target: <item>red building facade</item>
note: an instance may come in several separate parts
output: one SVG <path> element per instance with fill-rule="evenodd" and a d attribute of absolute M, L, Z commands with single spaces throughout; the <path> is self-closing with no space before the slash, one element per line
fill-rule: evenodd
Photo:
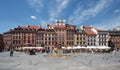
<path fill-rule="evenodd" d="M 10 48 L 8 47 L 17 47 L 15 48 L 19 47 L 32 46 L 36 46 L 36 33 L 39 28 L 39 26 L 32 26 L 26 25 L 28 26 L 19 26 L 16 28 L 9 30 L 11 31 L 6 32 L 3 34 L 4 36 L 5 47 L 8 49 Z"/>

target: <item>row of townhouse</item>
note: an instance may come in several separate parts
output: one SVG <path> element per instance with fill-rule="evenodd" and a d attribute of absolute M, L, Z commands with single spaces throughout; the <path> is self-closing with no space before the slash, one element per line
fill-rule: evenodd
<path fill-rule="evenodd" d="M 36 46 L 36 33 L 39 28 L 39 26 L 19 26 L 13 29 L 8 30 L 10 31 L 4 33 L 3 35 L 4 39 L 4 47 L 5 49 L 9 49 L 11 47 L 18 47 L 31 46 Z"/>
<path fill-rule="evenodd" d="M 109 31 L 109 36 L 108 40 L 109 38 L 108 43 L 108 47 L 109 45 L 112 49 L 116 48 L 119 48 L 120 50 L 120 30 L 114 30 L 116 31 L 111 30 L 113 31 Z"/>
<path fill-rule="evenodd" d="M 37 47 L 41 46 L 50 47 L 57 47 L 61 48 L 63 46 L 67 47 L 70 46 L 68 47 L 79 46 L 108 46 L 110 47 L 114 45 L 109 44 L 107 44 L 112 42 L 110 42 L 113 37 L 110 36 L 112 36 L 110 32 L 109 31 L 105 31 L 93 28 L 92 26 L 83 26 L 83 25 L 78 29 L 75 25 L 71 24 L 67 24 L 66 25 L 65 20 L 57 20 L 56 19 L 55 24 L 47 24 L 47 27 L 45 28 L 40 27 L 42 26 L 29 26 L 31 25 L 23 26 L 19 26 L 13 29 L 11 29 L 7 32 L 3 33 L 4 39 L 5 48 L 10 48 L 11 46 L 14 47 L 21 47 L 32 46 Z M 118 46 L 116 47 L 120 48 L 120 46 L 118 45 L 115 45 L 115 47 Z M 119 40 L 117 44 L 120 43 L 120 42 Z M 117 36 L 120 38 L 120 35 Z"/>
<path fill-rule="evenodd" d="M 44 29 L 42 28 L 39 29 L 37 33 L 37 42 L 36 46 L 41 46 L 43 44 L 48 47 L 54 47 L 55 46 L 61 48 L 61 46 L 73 46 L 74 44 L 74 38 L 76 26 L 74 25 L 69 24 L 65 24 L 65 22 L 63 21 L 58 21 L 60 20 L 56 21 L 56 23 L 54 24 L 48 24 L 46 29 L 45 27 Z"/>
<path fill-rule="evenodd" d="M 4 35 L 0 34 L 0 52 L 2 52 L 4 48 L 3 36 Z"/>

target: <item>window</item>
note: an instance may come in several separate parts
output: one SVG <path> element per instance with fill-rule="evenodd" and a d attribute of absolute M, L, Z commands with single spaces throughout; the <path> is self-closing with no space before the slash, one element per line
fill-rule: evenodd
<path fill-rule="evenodd" d="M 15 36 L 13 36 L 13 39 L 15 39 Z"/>
<path fill-rule="evenodd" d="M 18 39 L 18 36 L 16 36 L 16 39 Z"/>
<path fill-rule="evenodd" d="M 82 38 L 79 39 L 82 40 Z"/>
<path fill-rule="evenodd" d="M 26 40 L 24 40 L 24 43 L 26 43 Z"/>
<path fill-rule="evenodd" d="M 34 43 L 34 40 L 32 40 L 32 43 Z"/>
<path fill-rule="evenodd" d="M 34 35 L 34 33 L 31 34 Z"/>
<path fill-rule="evenodd" d="M 19 35 L 19 40 L 21 38 Z"/>
<path fill-rule="evenodd" d="M 44 43 L 47 44 L 47 42 Z"/>
<path fill-rule="evenodd" d="M 88 44 L 89 46 L 89 43 Z"/>
<path fill-rule="evenodd" d="M 78 40 L 79 40 L 78 36 L 77 39 Z"/>
<path fill-rule="evenodd" d="M 54 38 L 51 39 L 54 40 Z"/>
<path fill-rule="evenodd" d="M 28 43 L 30 43 L 30 40 L 28 40 Z"/>
<path fill-rule="evenodd" d="M 82 42 L 79 43 L 82 44 Z"/>
<path fill-rule="evenodd" d="M 54 36 L 54 34 L 50 34 L 53 36 Z"/>
<path fill-rule="evenodd" d="M 20 40 L 19 43 L 20 45 Z"/>
<path fill-rule="evenodd" d="M 93 45 L 92 42 L 91 45 Z"/>
<path fill-rule="evenodd" d="M 27 34 L 30 35 L 30 33 Z"/>
<path fill-rule="evenodd" d="M 28 36 L 28 40 L 30 40 L 30 36 Z"/>
<path fill-rule="evenodd" d="M 23 34 L 26 35 L 26 33 Z"/>
<path fill-rule="evenodd" d="M 52 46 L 54 43 L 55 42 L 51 42 Z"/>

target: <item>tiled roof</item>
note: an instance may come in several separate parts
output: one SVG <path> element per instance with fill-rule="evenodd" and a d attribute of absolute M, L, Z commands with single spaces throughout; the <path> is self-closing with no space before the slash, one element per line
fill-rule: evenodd
<path fill-rule="evenodd" d="M 31 26 L 28 28 L 35 29 L 39 29 L 39 26 Z"/>
<path fill-rule="evenodd" d="M 83 28 L 94 28 L 91 26 L 83 26 Z"/>
<path fill-rule="evenodd" d="M 55 26 L 55 28 L 65 28 L 65 26 Z"/>
<path fill-rule="evenodd" d="M 56 25 L 54 24 L 47 24 L 47 26 L 54 27 Z"/>
<path fill-rule="evenodd" d="M 41 28 L 39 29 L 37 30 L 39 31 L 44 31 L 46 30 Z"/>
<path fill-rule="evenodd" d="M 96 29 L 98 33 L 99 32 L 104 32 L 104 30 Z"/>
<path fill-rule="evenodd" d="M 88 30 L 84 32 L 88 35 L 96 35 L 96 33 L 91 30 Z"/>
<path fill-rule="evenodd" d="M 38 32 L 55 32 L 55 30 L 53 29 L 43 28 L 45 29 L 38 29 Z"/>
<path fill-rule="evenodd" d="M 4 33 L 5 34 L 10 34 L 12 31 L 11 30 Z"/>
<path fill-rule="evenodd" d="M 31 26 L 27 25 L 29 26 L 18 26 L 18 28 L 26 28 L 35 29 L 39 29 L 41 27 L 37 26 Z"/>
<path fill-rule="evenodd" d="M 45 29 L 46 32 L 55 32 L 55 30 L 53 29 Z"/>

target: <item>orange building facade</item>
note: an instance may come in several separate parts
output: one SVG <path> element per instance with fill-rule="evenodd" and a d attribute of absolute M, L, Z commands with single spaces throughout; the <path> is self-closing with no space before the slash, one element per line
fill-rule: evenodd
<path fill-rule="evenodd" d="M 56 20 L 55 24 L 49 24 L 48 23 L 47 28 L 39 29 L 37 33 L 37 46 L 41 46 L 43 44 L 47 47 L 57 47 L 61 48 L 63 46 L 73 46 L 74 44 L 74 38 L 75 30 L 76 26 L 75 25 L 67 24 L 66 25 L 65 20 Z"/>

